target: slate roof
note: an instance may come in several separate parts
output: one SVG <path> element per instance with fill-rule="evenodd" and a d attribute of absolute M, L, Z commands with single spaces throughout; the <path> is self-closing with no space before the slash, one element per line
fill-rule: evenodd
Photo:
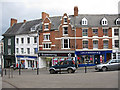
<path fill-rule="evenodd" d="M 101 20 L 105 17 L 108 21 L 108 25 L 104 27 L 111 27 L 118 26 L 115 24 L 115 20 L 118 18 L 118 14 L 78 14 L 78 17 L 77 15 L 75 19 L 74 16 L 75 15 L 69 15 L 70 20 L 70 24 L 75 25 L 77 27 L 103 27 L 101 24 Z M 36 30 L 42 30 L 42 19 L 35 19 L 37 20 L 28 21 L 24 23 L 19 23 L 15 24 L 6 31 L 3 35 L 3 36 L 8 35 L 15 35 L 22 34 L 35 33 L 30 31 L 30 30 L 32 27 L 36 27 Z M 54 17 L 49 17 L 49 18 L 51 21 L 51 30 L 58 30 L 59 25 L 61 24 L 61 20 L 62 16 L 58 16 Z M 81 20 L 85 17 L 88 21 L 88 25 L 81 25 Z"/>

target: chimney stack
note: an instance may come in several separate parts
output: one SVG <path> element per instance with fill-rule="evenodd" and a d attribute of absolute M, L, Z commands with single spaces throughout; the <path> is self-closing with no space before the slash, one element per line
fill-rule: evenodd
<path fill-rule="evenodd" d="M 24 20 L 24 24 L 26 21 L 27 20 Z"/>
<path fill-rule="evenodd" d="M 46 17 L 50 17 L 48 16 L 50 15 L 44 12 L 42 12 L 42 19 L 43 21 Z"/>
<path fill-rule="evenodd" d="M 13 26 L 16 22 L 17 24 L 17 19 L 11 18 L 11 21 L 10 26 Z"/>
<path fill-rule="evenodd" d="M 74 16 L 78 16 L 78 7 L 76 5 L 74 8 Z"/>

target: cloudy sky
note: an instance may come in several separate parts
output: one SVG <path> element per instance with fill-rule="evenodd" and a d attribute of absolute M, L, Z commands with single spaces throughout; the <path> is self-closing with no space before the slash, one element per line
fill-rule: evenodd
<path fill-rule="evenodd" d="M 69 14 L 67 15 L 71 15 L 75 12 L 73 10 L 74 6 L 78 6 L 79 10 L 79 14 L 117 14 L 118 12 L 118 3 L 120 0 L 0 0 L 0 36 L 9 28 L 10 24 L 10 19 L 13 18 L 17 19 L 19 21 L 17 22 L 22 22 L 24 19 L 28 21 L 30 20 L 37 19 L 41 18 L 41 12 L 44 12 L 42 11 L 49 13 L 50 16 L 61 16 L 65 13 Z"/>

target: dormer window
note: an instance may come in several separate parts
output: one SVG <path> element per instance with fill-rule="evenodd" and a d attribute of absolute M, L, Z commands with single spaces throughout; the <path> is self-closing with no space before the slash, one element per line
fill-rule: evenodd
<path fill-rule="evenodd" d="M 31 28 L 31 32 L 36 30 L 36 27 L 35 26 Z"/>
<path fill-rule="evenodd" d="M 82 21 L 82 25 L 88 25 L 88 22 L 86 18 L 83 18 Z"/>
<path fill-rule="evenodd" d="M 120 19 L 119 17 L 116 21 L 116 25 L 120 25 Z"/>
<path fill-rule="evenodd" d="M 108 25 L 108 22 L 106 18 L 103 18 L 102 21 L 102 25 Z"/>

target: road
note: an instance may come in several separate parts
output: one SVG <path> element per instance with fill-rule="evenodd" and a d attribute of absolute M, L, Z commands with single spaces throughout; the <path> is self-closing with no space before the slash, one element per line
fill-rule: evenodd
<path fill-rule="evenodd" d="M 113 71 L 101 72 L 97 72 L 93 69 L 88 69 L 87 73 L 84 73 L 84 68 L 80 69 L 79 69 L 73 74 L 64 73 L 60 74 L 49 74 L 48 70 L 44 69 L 41 69 L 39 75 L 35 74 L 37 73 L 36 70 L 22 70 L 22 71 L 21 75 L 18 74 L 18 70 L 14 71 L 13 74 L 13 78 L 9 78 L 8 73 L 6 76 L 4 75 L 2 80 L 3 82 L 2 87 L 5 88 L 118 88 L 118 71 Z"/>

